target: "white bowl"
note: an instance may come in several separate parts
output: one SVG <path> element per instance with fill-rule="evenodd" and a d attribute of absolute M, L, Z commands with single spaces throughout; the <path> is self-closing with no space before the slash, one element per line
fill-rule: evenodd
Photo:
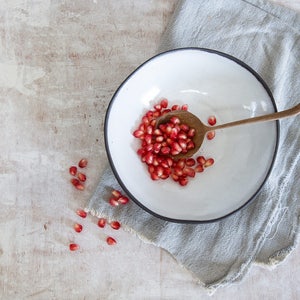
<path fill-rule="evenodd" d="M 114 95 L 108 107 L 105 122 L 105 142 L 108 158 L 116 178 L 131 199 L 147 211 L 166 220 L 177 222 L 204 222 L 218 220 L 238 210 L 255 197 L 265 182 L 271 170 L 276 154 L 279 135 L 279 122 L 275 121 L 271 122 L 247 125 L 216 131 L 216 137 L 211 141 L 205 141 L 198 154 L 214 158 L 215 164 L 189 181 L 189 185 L 183 187 L 171 180 L 151 181 L 146 165 L 142 163 L 136 152 L 140 142 L 132 134 L 140 122 L 142 115 L 150 109 L 163 98 L 167 98 L 170 104 L 188 104 L 189 110 L 204 121 L 211 115 L 216 115 L 218 124 L 271 113 L 277 110 L 270 90 L 259 75 L 244 63 L 229 55 L 209 49 L 193 48 L 183 48 L 162 53 L 148 60 L 134 71 L 121 85 Z"/>

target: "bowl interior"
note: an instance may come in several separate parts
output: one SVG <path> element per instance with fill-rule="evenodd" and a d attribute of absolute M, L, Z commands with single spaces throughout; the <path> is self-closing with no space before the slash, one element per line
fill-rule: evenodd
<path fill-rule="evenodd" d="M 119 182 L 133 200 L 151 213 L 169 220 L 186 222 L 193 221 L 197 222 L 214 220 L 225 216 L 235 211 L 244 205 L 254 196 L 264 183 L 271 168 L 276 152 L 278 133 L 278 122 L 259 123 L 216 131 L 216 137 L 210 141 L 205 141 L 198 154 L 214 158 L 215 164 L 191 180 L 187 186 L 182 187 L 171 180 L 152 181 L 149 176 L 146 165 L 142 163 L 136 152 L 140 142 L 131 135 L 140 122 L 142 115 L 150 109 L 163 98 L 167 98 L 170 104 L 188 104 L 189 110 L 205 122 L 210 115 L 215 115 L 219 124 L 274 112 L 276 108 L 271 94 L 259 76 L 248 67 L 237 60 L 221 53 L 200 49 L 181 49 L 160 54 L 143 64 L 124 81 L 113 97 L 107 112 L 105 124 L 105 142 L 110 163 Z"/>

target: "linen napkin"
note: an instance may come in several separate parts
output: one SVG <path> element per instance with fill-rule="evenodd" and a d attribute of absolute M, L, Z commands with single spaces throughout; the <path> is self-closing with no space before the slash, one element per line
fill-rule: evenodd
<path fill-rule="evenodd" d="M 142 239 L 166 250 L 183 266 L 193 274 L 198 282 L 211 291 L 239 280 L 246 274 L 253 262 L 273 265 L 283 260 L 295 246 L 299 229 L 300 207 L 299 203 L 300 185 L 299 157 L 300 139 L 299 133 L 300 119 L 298 117 L 281 120 L 280 140 L 277 159 L 268 180 L 261 191 L 252 203 L 229 217 L 213 223 L 197 224 L 183 224 L 168 222 L 155 217 L 143 210 L 133 202 L 120 207 L 111 207 L 106 200 L 112 189 L 121 189 L 110 168 L 106 169 L 94 194 L 87 205 L 86 210 L 99 217 L 104 216 L 110 219 L 117 219 Z M 209 0 L 187 0 L 179 2 L 164 35 L 158 52 L 176 48 L 193 46 L 213 49 L 228 53 L 244 61 L 260 74 L 272 91 L 279 111 L 296 105 L 300 98 L 300 81 L 298 77 L 300 73 L 300 16 L 295 12 L 263 0 Z"/>

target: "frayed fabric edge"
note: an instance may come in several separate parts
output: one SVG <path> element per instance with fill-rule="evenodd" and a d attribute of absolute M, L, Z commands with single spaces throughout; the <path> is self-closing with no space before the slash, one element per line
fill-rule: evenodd
<path fill-rule="evenodd" d="M 152 245 L 161 249 L 165 251 L 176 261 L 178 265 L 191 275 L 194 281 L 206 291 L 209 296 L 212 296 L 219 288 L 228 286 L 232 284 L 236 284 L 241 281 L 244 276 L 250 268 L 254 260 L 254 255 L 249 258 L 245 263 L 240 266 L 240 271 L 236 273 L 228 279 L 224 280 L 224 278 L 228 273 L 219 280 L 215 281 L 211 283 L 204 283 L 195 273 L 190 270 L 185 266 L 170 252 L 162 246 L 157 244 L 153 242 L 143 235 L 134 230 L 128 226 L 123 224 L 122 228 L 127 232 L 139 238 L 143 242 L 147 244 Z M 95 217 L 100 218 L 102 217 L 107 219 L 109 222 L 112 221 L 112 218 L 106 214 L 102 212 L 97 212 L 96 210 L 88 208 L 84 208 L 85 211 Z"/>

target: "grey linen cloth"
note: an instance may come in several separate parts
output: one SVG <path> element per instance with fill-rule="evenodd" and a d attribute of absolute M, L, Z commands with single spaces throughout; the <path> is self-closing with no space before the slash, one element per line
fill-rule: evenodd
<path fill-rule="evenodd" d="M 94 215 L 120 220 L 128 229 L 134 232 L 142 239 L 164 249 L 174 256 L 177 261 L 194 275 L 198 282 L 211 291 L 238 281 L 245 275 L 253 262 L 269 265 L 275 265 L 284 259 L 295 247 L 299 228 L 300 207 L 299 203 L 300 185 L 299 156 L 300 140 L 299 135 L 300 117 L 281 120 L 280 138 L 278 154 L 273 170 L 262 190 L 251 204 L 229 217 L 213 223 L 197 224 L 182 224 L 168 222 L 155 217 L 144 211 L 133 202 L 116 208 L 109 205 L 107 199 L 112 188 L 121 189 L 110 168 L 106 169 L 100 182 L 86 209 Z M 259 73 L 269 86 L 276 100 L 278 110 L 286 109 L 298 103 L 300 98 L 300 34 L 300 17 L 297 13 L 267 1 L 253 0 L 246 1 L 240 0 L 189 0 L 179 2 L 163 37 L 159 52 L 175 48 L 194 46 L 215 49 L 232 55 L 242 60 Z"/>

